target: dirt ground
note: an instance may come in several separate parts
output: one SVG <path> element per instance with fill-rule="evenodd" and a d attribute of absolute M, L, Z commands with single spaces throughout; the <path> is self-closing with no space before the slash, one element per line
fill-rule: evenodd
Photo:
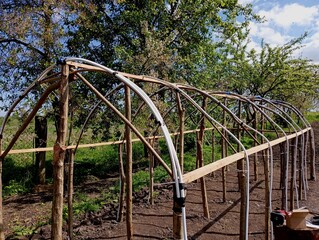
<path fill-rule="evenodd" d="M 187 184 L 186 210 L 187 216 L 188 239 L 226 239 L 239 239 L 239 226 L 240 196 L 238 190 L 236 165 L 230 165 L 227 174 L 227 201 L 223 203 L 221 171 L 217 171 L 214 177 L 210 176 L 205 178 L 208 192 L 208 199 L 210 215 L 210 219 L 204 218 L 201 198 L 200 183 Z M 133 212 L 134 239 L 172 239 L 173 233 L 172 209 L 173 199 L 171 186 L 163 186 L 155 188 L 158 193 L 154 205 L 147 204 L 147 194 L 143 191 L 134 195 Z M 6 233 L 8 237 L 13 229 L 26 225 L 33 225 L 37 222 L 46 221 L 50 215 L 52 196 L 48 193 L 32 194 L 7 198 L 4 202 L 4 218 Z M 126 239 L 126 225 L 125 221 L 118 223 L 116 219 L 116 206 L 108 203 L 101 211 L 94 213 L 89 213 L 75 220 L 74 227 L 75 239 Z M 253 170 L 250 175 L 250 203 L 249 226 L 249 239 L 264 239 L 264 203 L 265 195 L 262 163 L 260 162 L 258 180 L 254 181 Z M 309 187 L 306 200 L 300 201 L 300 207 L 306 206 L 311 212 L 319 213 L 319 186 L 318 181 L 308 181 Z M 280 170 L 278 156 L 275 156 L 274 171 L 274 185 L 272 197 L 272 208 L 281 207 L 281 191 L 279 185 Z M 26 232 L 26 236 L 17 239 L 50 239 L 50 225 L 38 227 L 38 233 L 31 235 Z M 93 187 L 103 184 L 106 180 L 88 182 L 86 187 L 90 187 L 90 194 L 98 194 L 98 188 Z M 314 123 L 316 149 L 318 149 L 319 141 L 319 123 Z M 316 173 L 318 178 L 319 167 L 316 163 Z M 319 158 L 319 151 L 316 151 L 317 163 Z"/>

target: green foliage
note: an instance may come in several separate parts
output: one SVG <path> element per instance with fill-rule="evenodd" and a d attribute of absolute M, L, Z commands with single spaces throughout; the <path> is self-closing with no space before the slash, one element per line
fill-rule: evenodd
<path fill-rule="evenodd" d="M 39 229 L 39 227 L 43 226 L 49 223 L 47 222 L 49 221 L 42 221 L 44 220 L 40 221 L 33 223 L 34 224 L 30 226 L 26 226 L 21 223 L 16 223 L 15 227 L 14 225 L 13 228 L 13 236 L 10 236 L 10 239 L 15 239 L 11 237 L 18 237 L 31 235 L 37 233 L 37 229 Z"/>
<path fill-rule="evenodd" d="M 310 123 L 317 122 L 319 121 L 319 112 L 307 112 L 307 114 L 305 116 L 306 118 Z"/>
<path fill-rule="evenodd" d="M 292 40 L 281 46 L 273 47 L 266 43 L 261 42 L 261 52 L 257 52 L 254 48 L 247 53 L 245 44 L 239 47 L 240 55 L 234 55 L 231 66 L 231 73 L 230 78 L 232 79 L 229 90 L 235 91 L 242 94 L 243 93 L 254 96 L 259 96 L 291 102 L 295 106 L 303 111 L 311 107 L 314 98 L 318 97 L 317 91 L 318 81 L 318 65 L 314 64 L 309 60 L 295 57 L 296 51 L 302 48 L 302 42 L 307 36 L 307 32 L 300 37 Z"/>
<path fill-rule="evenodd" d="M 35 230 L 34 231 L 34 227 L 28 227 L 20 225 L 17 225 L 13 227 L 13 231 L 14 235 L 19 237 L 20 236 L 24 236 L 33 234 Z"/>
<path fill-rule="evenodd" d="M 75 216 L 77 216 L 90 212 L 96 212 L 102 208 L 105 204 L 112 202 L 116 202 L 117 200 L 114 189 L 116 188 L 112 187 L 107 192 L 103 191 L 100 196 L 95 198 L 91 197 L 85 193 L 80 192 L 76 192 L 75 194 L 73 208 L 73 212 Z M 68 215 L 68 211 L 67 206 L 64 206 L 63 211 L 63 219 L 67 219 Z"/>
<path fill-rule="evenodd" d="M 30 187 L 27 186 L 25 182 L 18 182 L 15 180 L 10 180 L 8 184 L 4 186 L 3 191 L 3 196 L 10 196 L 15 195 L 22 194 L 26 193 L 30 191 Z"/>

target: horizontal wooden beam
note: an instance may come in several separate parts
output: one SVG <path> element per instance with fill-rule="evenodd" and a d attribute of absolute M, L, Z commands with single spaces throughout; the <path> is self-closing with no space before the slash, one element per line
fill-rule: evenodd
<path fill-rule="evenodd" d="M 53 147 L 47 147 L 45 148 L 40 148 L 20 149 L 9 150 L 8 154 L 16 154 L 27 153 L 42 152 L 46 152 L 53 151 Z M 87 144 L 84 144 L 78 145 L 78 148 L 85 148 L 102 146 L 113 145 L 124 143 L 127 142 L 124 140 L 120 140 L 116 141 L 106 142 Z M 165 137 L 161 135 L 159 136 L 155 136 L 145 137 L 145 139 L 156 139 L 163 138 Z M 199 130 L 200 129 L 196 129 L 194 130 L 189 130 L 184 132 L 185 134 L 198 132 Z M 71 145 L 66 148 L 67 149 L 75 149 L 76 145 Z M 136 139 L 132 139 L 132 142 L 138 142 L 142 141 L 138 138 L 134 138 Z M 169 134 L 172 136 L 173 136 L 181 134 L 178 132 L 177 132 Z M 206 128 L 205 131 L 214 129 L 212 128 Z"/>
<path fill-rule="evenodd" d="M 198 179 L 219 169 L 244 158 L 246 154 L 242 151 L 237 153 L 221 159 L 200 168 L 194 170 L 183 175 L 183 180 L 185 183 L 189 183 L 194 181 Z M 282 137 L 269 142 L 270 143 L 265 143 L 251 148 L 246 151 L 248 155 L 252 155 L 253 154 L 269 148 L 269 144 L 271 146 L 279 145 L 278 144 L 286 141 L 287 140 L 295 138 L 311 130 L 311 128 L 306 128 L 296 133 L 288 135 L 287 137 Z"/>

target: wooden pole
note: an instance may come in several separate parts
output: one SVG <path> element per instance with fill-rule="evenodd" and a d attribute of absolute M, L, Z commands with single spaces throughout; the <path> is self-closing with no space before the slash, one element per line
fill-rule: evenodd
<path fill-rule="evenodd" d="M 2 181 L 2 173 L 3 163 L 3 159 L 1 156 L 0 163 L 0 240 L 5 240 L 4 230 L 3 215 L 3 205 L 2 190 L 3 186 Z M 0 149 L 1 151 L 2 141 L 2 135 L 1 137 L 1 144 Z"/>
<path fill-rule="evenodd" d="M 69 163 L 68 183 L 68 235 L 70 240 L 74 239 L 73 238 L 73 198 L 74 186 L 73 182 L 74 174 L 74 150 L 72 149 L 68 150 L 66 151 L 68 151 Z"/>
<path fill-rule="evenodd" d="M 295 176 L 295 167 L 296 169 L 295 162 L 295 154 L 296 150 L 295 149 L 296 139 L 293 139 L 292 142 L 292 148 L 290 152 L 291 152 L 291 171 L 290 188 L 290 209 L 288 210 L 292 211 L 294 208 L 294 198 Z"/>
<path fill-rule="evenodd" d="M 183 229 L 182 222 L 182 208 L 179 203 L 177 199 L 176 188 L 174 184 L 173 191 L 174 198 L 173 209 L 173 239 L 176 240 L 180 240 L 184 239 Z"/>
<path fill-rule="evenodd" d="M 265 184 L 265 240 L 269 240 L 270 238 L 270 228 L 271 224 L 270 219 L 270 176 L 269 167 L 269 163 L 268 158 L 269 160 L 269 155 L 268 150 L 263 150 L 266 151 L 266 158 L 264 158 L 264 166 Z"/>
<path fill-rule="evenodd" d="M 269 151 L 268 149 L 262 151 L 262 157 L 264 165 L 265 186 L 265 213 L 264 217 L 265 221 L 265 240 L 269 240 L 270 238 L 270 180 L 269 163 L 268 158 L 269 160 Z M 263 134 L 265 131 L 265 118 L 263 114 L 261 117 L 261 133 Z M 261 138 L 261 143 L 264 144 L 265 142 L 264 138 Z"/>
<path fill-rule="evenodd" d="M 153 195 L 154 191 L 154 156 L 151 152 L 147 155 L 149 155 L 149 170 L 150 174 L 149 190 L 149 202 L 152 206 L 154 203 Z M 155 139 L 151 139 L 150 141 L 150 145 L 153 147 L 154 147 L 154 143 Z"/>
<path fill-rule="evenodd" d="M 287 169 L 288 167 L 286 161 L 286 151 L 287 151 L 285 143 L 282 143 L 278 146 L 280 146 L 280 152 L 281 170 L 281 177 L 280 186 L 282 190 L 282 197 L 281 202 L 282 200 L 281 208 L 284 209 L 288 210 L 286 205 L 287 199 L 286 190 L 288 186 L 286 185 L 287 179 Z"/>
<path fill-rule="evenodd" d="M 316 180 L 315 165 L 315 142 L 313 129 L 311 129 L 310 134 L 310 180 Z"/>
<path fill-rule="evenodd" d="M 123 164 L 123 143 L 120 143 L 118 149 L 119 162 L 120 178 L 120 186 L 119 203 L 119 207 L 117 215 L 117 221 L 120 222 L 122 221 L 123 215 L 124 204 L 125 196 L 125 172 Z"/>
<path fill-rule="evenodd" d="M 215 129 L 212 129 L 212 141 L 211 139 L 212 143 L 212 153 L 211 158 L 212 156 L 211 162 L 215 162 Z M 213 177 L 215 177 L 215 172 L 212 172 L 211 175 Z"/>
<path fill-rule="evenodd" d="M 303 138 L 302 134 L 299 138 L 301 138 L 298 141 L 297 155 L 299 172 L 298 177 L 299 186 L 298 190 L 298 194 L 299 200 L 302 200 L 302 194 L 303 184 L 302 180 L 303 176 L 303 163 L 302 149 L 302 144 L 304 144 L 302 140 L 302 136 Z"/>
<path fill-rule="evenodd" d="M 226 182 L 226 167 L 223 167 L 222 170 L 222 178 L 223 196 L 223 202 L 226 202 L 227 192 L 226 187 L 227 189 Z M 227 153 L 226 155 L 226 141 L 224 137 L 223 137 L 222 138 L 222 143 L 221 148 L 222 154 L 222 158 L 226 157 Z M 224 108 L 223 110 L 223 118 L 222 123 L 225 128 L 226 122 L 226 112 Z M 225 107 L 227 103 L 227 99 L 225 98 L 224 98 L 224 103 Z M 224 136 L 226 135 L 226 131 L 223 129 L 222 131 Z"/>
<path fill-rule="evenodd" d="M 240 192 L 241 199 L 240 204 L 240 240 L 244 240 L 246 235 L 246 211 L 247 207 L 246 200 L 247 197 L 245 184 L 246 182 L 246 177 L 244 171 L 244 159 L 240 159 L 237 163 L 238 175 L 238 185 Z M 242 101 L 238 101 L 238 118 L 241 118 L 242 105 Z M 240 142 L 241 139 L 241 128 L 240 124 L 238 124 L 237 129 L 237 137 Z M 240 144 L 237 144 L 237 150 L 238 152 L 242 149 L 241 148 Z"/>
<path fill-rule="evenodd" d="M 200 131 L 198 132 L 197 145 L 197 160 L 199 167 L 203 167 L 204 166 L 203 149 L 204 138 L 205 122 L 205 117 L 203 114 L 200 123 Z M 205 179 L 203 176 L 201 179 L 200 177 L 202 199 L 204 215 L 206 218 L 210 218 L 209 210 L 208 206 L 207 193 Z M 205 110 L 207 107 L 207 100 L 205 97 L 203 100 L 202 108 Z"/>
<path fill-rule="evenodd" d="M 244 177 L 243 169 L 244 171 L 244 159 L 237 161 L 237 165 L 238 173 L 237 175 L 238 179 L 238 189 L 240 190 L 243 188 L 245 188 L 245 182 L 242 182 L 242 178 Z M 237 115 L 239 119 L 241 119 L 242 103 L 239 99 L 238 104 L 238 111 Z M 240 142 L 241 140 L 241 127 L 239 122 L 237 125 L 237 137 Z M 241 147 L 239 143 L 237 145 L 237 151 L 239 152 L 241 149 Z"/>
<path fill-rule="evenodd" d="M 181 103 L 180 94 L 178 93 L 176 94 L 177 98 L 177 103 L 179 114 L 179 152 L 179 158 L 181 170 L 182 174 L 184 171 L 184 139 L 185 121 L 185 110 L 182 105 Z"/>
<path fill-rule="evenodd" d="M 254 180 L 257 181 L 258 181 L 258 157 L 256 152 L 254 155 Z M 256 109 L 254 109 L 254 119 L 253 128 L 257 130 L 258 126 L 257 122 L 258 118 Z M 258 137 L 256 132 L 254 132 L 254 136 L 256 140 L 257 138 Z M 257 142 L 255 140 L 254 142 L 254 146 L 257 146 Z"/>
<path fill-rule="evenodd" d="M 54 146 L 53 165 L 53 191 L 52 214 L 51 239 L 56 240 L 62 240 L 63 208 L 63 192 L 64 170 L 64 163 L 66 147 L 65 146 L 67 129 L 68 107 L 68 86 L 69 66 L 63 64 L 62 69 L 62 73 L 60 87 L 60 119 L 58 133 L 56 142 Z"/>
<path fill-rule="evenodd" d="M 127 239 L 133 239 L 133 233 L 132 212 L 132 190 L 133 192 L 132 183 L 132 135 L 130 127 L 127 123 L 125 126 L 126 149 L 126 217 L 127 235 Z M 125 116 L 128 121 L 131 121 L 131 98 L 130 89 L 126 84 L 125 87 Z"/>

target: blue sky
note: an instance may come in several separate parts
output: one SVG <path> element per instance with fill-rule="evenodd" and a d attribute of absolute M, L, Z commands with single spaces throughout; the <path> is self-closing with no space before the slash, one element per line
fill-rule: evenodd
<path fill-rule="evenodd" d="M 266 21 L 262 23 L 256 23 L 252 22 L 250 25 L 250 33 L 251 41 L 249 44 L 249 48 L 254 48 L 258 51 L 260 48 L 261 39 L 264 39 L 264 42 L 274 46 L 283 44 L 294 38 L 301 36 L 304 32 L 308 32 L 308 36 L 303 43 L 304 47 L 296 54 L 305 58 L 310 59 L 319 64 L 319 0 L 300 0 L 296 1 L 290 0 L 283 0 L 279 1 L 271 0 L 239 0 L 239 3 L 244 5 L 249 3 L 253 5 L 253 8 L 256 13 L 265 18 Z"/>

